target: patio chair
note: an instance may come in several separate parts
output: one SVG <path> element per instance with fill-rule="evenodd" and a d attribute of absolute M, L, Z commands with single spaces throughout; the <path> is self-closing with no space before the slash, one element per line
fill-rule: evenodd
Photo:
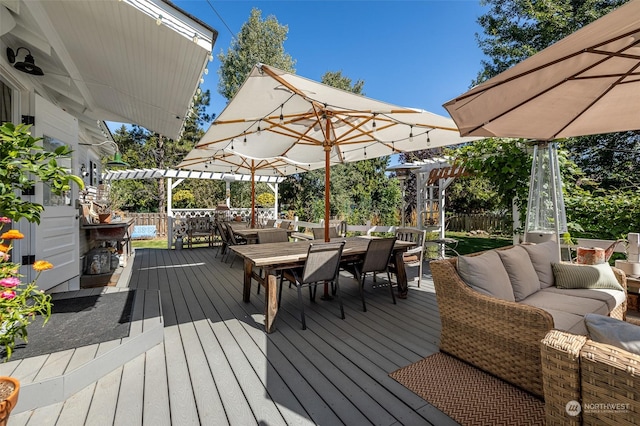
<path fill-rule="evenodd" d="M 275 229 L 267 231 L 257 231 L 258 239 L 258 243 L 261 244 L 268 243 L 285 242 L 289 241 L 288 235 L 288 231 L 284 229 Z"/>
<path fill-rule="evenodd" d="M 324 229 L 323 227 L 321 228 L 312 228 L 313 235 L 315 240 L 323 240 L 324 238 Z M 329 230 L 329 238 L 331 239 L 335 238 L 339 238 L 340 236 L 336 227 L 330 225 Z"/>
<path fill-rule="evenodd" d="M 403 227 L 405 228 L 397 228 L 395 233 L 397 240 L 412 242 L 416 244 L 416 247 L 409 249 L 403 253 L 403 262 L 405 267 L 418 268 L 417 285 L 420 288 L 423 266 L 424 243 L 426 236 L 426 230 L 422 230 L 415 228 Z M 394 272 L 392 265 L 391 265 L 391 272 Z"/>
<path fill-rule="evenodd" d="M 208 243 L 208 247 L 213 247 L 215 232 L 209 217 L 192 217 L 187 219 L 188 229 L 187 233 L 188 237 L 188 248 L 192 248 L 194 240 L 203 240 Z"/>
<path fill-rule="evenodd" d="M 274 230 L 264 231 L 258 231 L 258 238 L 257 240 L 258 244 L 285 242 L 289 242 L 288 234 L 287 230 L 274 228 Z M 261 285 L 258 282 L 257 294 L 260 294 Z M 262 276 L 262 268 L 259 272 L 260 276 Z"/>
<path fill-rule="evenodd" d="M 289 227 L 292 221 L 284 220 L 280 222 L 280 224 L 279 228 L 284 229 L 289 229 Z"/>
<path fill-rule="evenodd" d="M 216 253 L 216 258 L 221 253 L 223 261 L 228 249 L 228 234 L 224 222 L 218 221 L 216 223 L 216 228 L 221 240 L 221 244 L 218 246 L 218 250 Z"/>
<path fill-rule="evenodd" d="M 227 243 L 228 246 L 234 246 L 247 244 L 246 240 L 238 238 L 235 234 L 232 227 L 229 223 L 224 223 L 225 228 L 226 226 L 228 242 Z M 232 267 L 235 260 L 235 254 L 232 250 L 228 250 L 229 253 L 234 254 L 231 262 L 230 267 Z"/>
<path fill-rule="evenodd" d="M 364 294 L 364 285 L 367 273 L 372 273 L 374 277 L 379 273 L 386 272 L 393 303 L 397 304 L 393 290 L 389 267 L 390 258 L 396 241 L 396 237 L 388 238 L 375 238 L 370 240 L 364 258 L 361 262 L 351 263 L 344 265 L 344 269 L 353 273 L 359 285 L 363 308 L 363 312 L 367 312 Z"/>
<path fill-rule="evenodd" d="M 317 285 L 327 282 L 334 283 L 337 290 L 336 294 L 339 302 L 341 318 L 345 318 L 340 289 L 339 284 L 339 270 L 342 253 L 345 242 L 343 241 L 338 243 L 310 243 L 306 260 L 303 268 L 286 270 L 281 274 L 278 302 L 279 307 L 282 299 L 282 293 L 283 281 L 285 278 L 294 283 L 297 289 L 299 306 L 300 304 L 302 329 L 306 330 L 306 325 L 304 309 L 304 303 L 302 297 L 302 287 L 309 287 L 310 299 L 314 303 Z"/>
<path fill-rule="evenodd" d="M 266 225 L 265 223 L 264 228 L 271 228 L 275 227 L 276 220 L 274 219 L 269 219 L 266 221 Z"/>

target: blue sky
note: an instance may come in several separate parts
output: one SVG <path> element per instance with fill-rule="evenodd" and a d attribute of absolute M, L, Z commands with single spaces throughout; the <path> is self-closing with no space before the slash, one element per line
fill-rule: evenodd
<path fill-rule="evenodd" d="M 485 10 L 477 0 L 420 1 L 416 0 L 375 1 L 367 0 L 335 1 L 287 0 L 274 1 L 212 0 L 173 0 L 176 5 L 215 28 L 219 34 L 213 50 L 214 60 L 209 65 L 209 72 L 202 87 L 211 91 L 212 97 L 210 112 L 217 114 L 225 107 L 226 100 L 217 93 L 219 61 L 217 55 L 228 50 L 232 39 L 248 19 L 253 7 L 261 9 L 263 18 L 274 15 L 280 24 L 289 26 L 288 38 L 284 44 L 285 51 L 296 61 L 295 68 L 298 75 L 318 81 L 326 71 L 339 71 L 354 81 L 363 79 L 365 96 L 406 107 L 421 108 L 438 114 L 449 116 L 441 104 L 467 91 L 480 69 L 483 55 L 478 47 L 475 34 L 482 31 L 476 20 Z"/>

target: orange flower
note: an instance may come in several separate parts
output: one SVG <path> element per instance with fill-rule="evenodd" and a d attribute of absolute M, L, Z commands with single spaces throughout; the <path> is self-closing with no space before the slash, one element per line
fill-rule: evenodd
<path fill-rule="evenodd" d="M 0 252 L 5 253 L 7 253 L 10 249 L 10 247 L 6 245 L 2 244 L 0 244 Z"/>
<path fill-rule="evenodd" d="M 12 229 L 2 234 L 0 237 L 4 240 L 23 239 L 24 235 L 20 232 L 18 230 Z"/>
<path fill-rule="evenodd" d="M 42 260 L 37 260 L 33 265 L 33 269 L 39 272 L 41 271 L 48 270 L 53 268 L 53 266 L 50 262 Z"/>

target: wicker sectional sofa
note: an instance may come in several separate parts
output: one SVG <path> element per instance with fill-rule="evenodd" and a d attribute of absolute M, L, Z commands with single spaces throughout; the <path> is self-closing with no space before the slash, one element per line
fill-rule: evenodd
<path fill-rule="evenodd" d="M 522 279 L 514 265 L 522 265 L 528 272 L 521 275 L 529 277 L 529 282 L 519 283 L 529 287 L 528 291 L 513 300 L 509 297 L 498 298 L 481 289 L 474 289 L 464 281 L 459 272 L 459 258 L 431 261 L 430 266 L 434 284 L 441 321 L 440 350 L 454 356 L 526 390 L 544 399 L 541 365 L 540 343 L 551 329 L 562 329 L 576 335 L 587 335 L 582 318 L 584 314 L 593 313 L 624 319 L 626 308 L 626 277 L 622 271 L 611 268 L 622 290 L 565 289 L 558 288 L 553 281 L 552 264 L 558 261 L 557 246 L 552 242 L 540 244 L 535 248 L 518 245 L 460 257 L 460 262 L 466 264 L 476 256 L 484 256 L 477 258 L 471 272 L 488 275 L 488 281 L 504 279 L 505 274 L 495 260 L 497 253 L 504 262 L 517 253 L 520 258 L 520 262 L 512 263 L 509 276 L 512 281 Z M 523 248 L 529 253 L 538 279 L 544 281 L 532 283 L 531 269 L 522 253 Z"/>
<path fill-rule="evenodd" d="M 559 330 L 551 330 L 541 342 L 542 371 L 544 387 L 546 425 L 623 425 L 640 424 L 640 356 L 615 346 L 591 340 L 586 336 L 574 334 Z M 626 320 L 637 326 L 640 324 L 639 320 L 630 318 Z"/>

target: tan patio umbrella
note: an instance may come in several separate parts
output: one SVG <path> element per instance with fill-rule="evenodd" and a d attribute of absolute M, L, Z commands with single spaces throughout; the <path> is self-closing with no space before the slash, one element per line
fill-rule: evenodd
<path fill-rule="evenodd" d="M 532 138 L 543 140 L 640 129 L 640 116 L 636 110 L 640 96 L 640 1 L 633 0 L 502 73 L 444 104 L 459 128 L 462 135 Z"/>
<path fill-rule="evenodd" d="M 251 227 L 255 228 L 255 175 L 272 175 L 280 177 L 303 172 L 323 167 L 324 163 L 302 164 L 296 164 L 283 158 L 256 158 L 244 156 L 232 151 L 222 149 L 213 152 L 209 149 L 195 149 L 190 152 L 187 155 L 177 167 L 181 169 L 236 174 L 251 175 Z"/>
<path fill-rule="evenodd" d="M 312 164 L 323 161 L 326 170 L 325 191 L 325 240 L 329 240 L 329 196 L 330 166 L 334 164 L 356 161 L 404 152 L 462 143 L 476 138 L 461 138 L 457 128 L 451 119 L 422 110 L 404 108 L 331 87 L 263 64 L 257 64 L 234 97 L 216 119 L 193 151 L 208 150 L 211 154 L 222 149 L 253 158 L 281 158 L 297 164 Z"/>

